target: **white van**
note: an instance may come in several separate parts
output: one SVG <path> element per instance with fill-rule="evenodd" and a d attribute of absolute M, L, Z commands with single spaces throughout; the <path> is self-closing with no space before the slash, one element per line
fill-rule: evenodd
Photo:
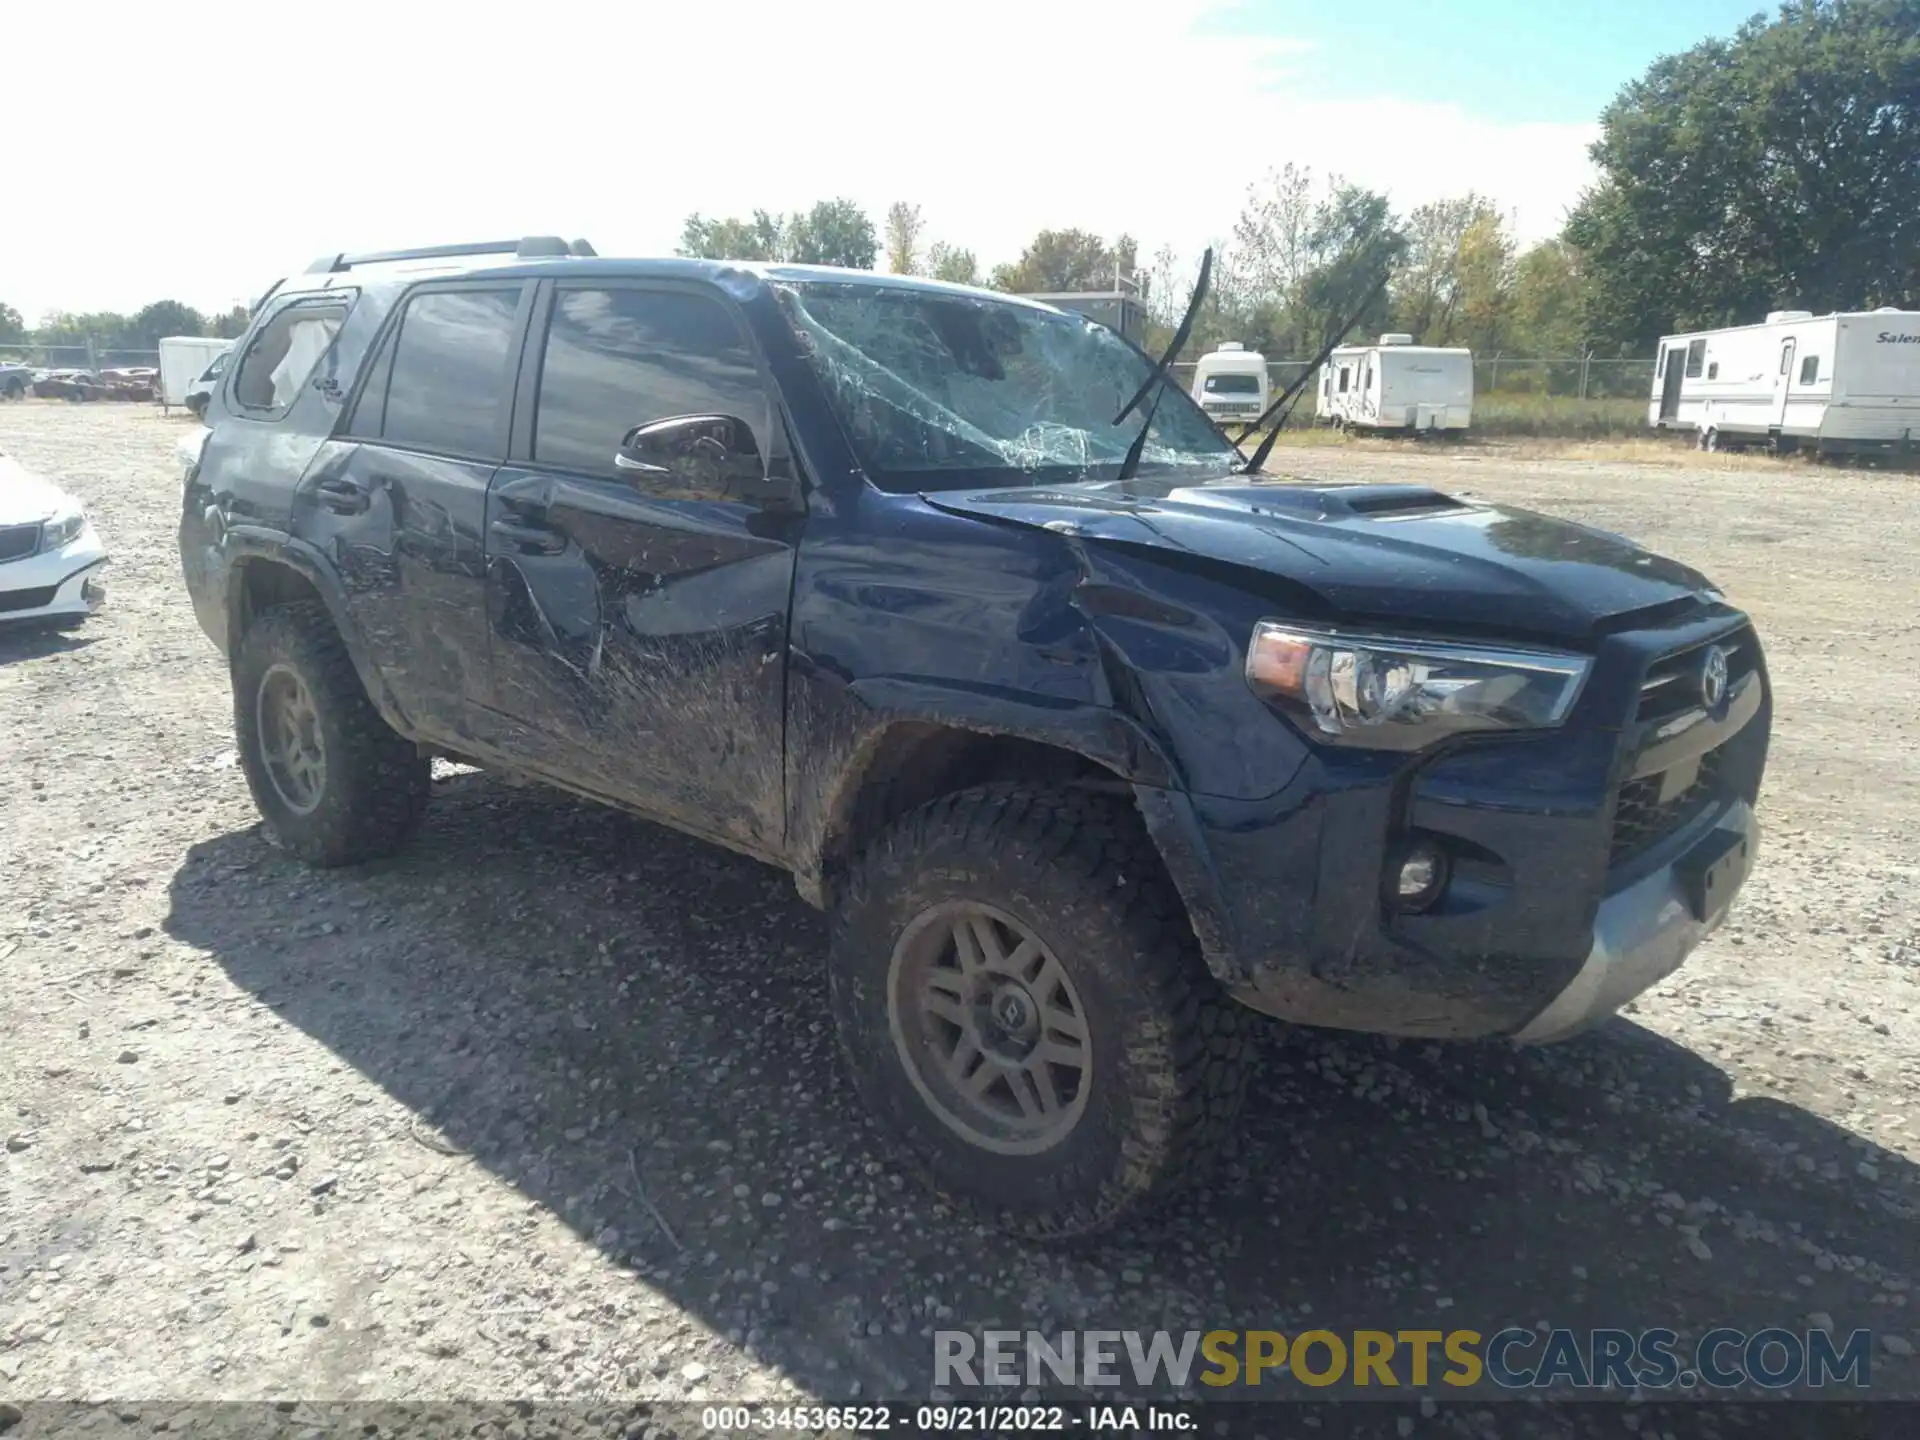
<path fill-rule="evenodd" d="M 1228 342 L 1200 358 L 1196 365 L 1191 392 L 1192 397 L 1213 420 L 1223 423 L 1248 423 L 1264 413 L 1270 402 L 1270 382 L 1265 357 L 1257 352 L 1248 351 L 1240 343 Z"/>
<path fill-rule="evenodd" d="M 1415 346 L 1407 333 L 1383 334 L 1376 345 L 1336 348 L 1321 371 L 1315 415 L 1321 422 L 1361 432 L 1429 433 L 1452 438 L 1463 437 L 1470 424 L 1473 398 L 1473 362 L 1471 349 Z"/>

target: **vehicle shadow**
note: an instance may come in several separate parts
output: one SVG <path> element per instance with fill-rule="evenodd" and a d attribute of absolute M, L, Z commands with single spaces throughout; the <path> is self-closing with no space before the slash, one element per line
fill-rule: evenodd
<path fill-rule="evenodd" d="M 1025 1246 L 967 1227 L 893 1170 L 843 1078 L 823 985 L 824 925 L 781 873 L 614 812 L 468 773 L 439 784 L 424 833 L 397 859 L 350 871 L 310 872 L 247 830 L 195 845 L 171 880 L 167 933 L 212 955 L 235 982 L 392 1095 L 442 1139 L 562 1218 L 670 1301 L 825 1397 L 925 1397 L 933 1378 L 933 1328 L 1500 1329 L 1508 1325 L 1800 1328 L 1823 1310 L 1840 1330 L 1898 1328 L 1885 1300 L 1920 1255 L 1914 1166 L 1793 1104 L 1733 1096 L 1725 1075 L 1697 1054 L 1624 1020 L 1562 1046 L 1532 1052 L 1270 1029 L 1235 1153 L 1202 1190 L 1123 1235 L 1070 1247 Z M 1912 1382 L 1908 1367 L 1876 1377 L 1876 1393 Z"/>
<path fill-rule="evenodd" d="M 9 664 L 81 650 L 97 642 L 99 636 L 40 622 L 16 622 L 0 626 L 0 665 Z"/>

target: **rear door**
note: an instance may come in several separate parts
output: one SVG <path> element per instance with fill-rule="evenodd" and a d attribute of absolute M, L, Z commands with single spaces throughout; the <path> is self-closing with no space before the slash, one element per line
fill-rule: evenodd
<path fill-rule="evenodd" d="M 1779 361 L 1775 378 L 1775 390 L 1771 426 L 1778 429 L 1784 425 L 1790 397 L 1797 343 L 1796 338 L 1790 337 L 1781 342 Z"/>
<path fill-rule="evenodd" d="M 702 833 L 777 855 L 784 829 L 784 658 L 795 550 L 803 518 L 615 465 L 623 436 L 638 425 L 690 415 L 732 415 L 751 430 L 760 455 L 784 464 L 787 452 L 778 410 L 738 314 L 711 289 L 665 283 L 546 282 L 519 391 L 532 402 L 515 436 L 514 458 L 494 480 L 487 508 L 488 608 L 499 707 L 519 725 L 514 746 L 534 767 L 597 794 L 621 799 Z"/>
<path fill-rule="evenodd" d="M 1686 346 L 1672 346 L 1665 351 L 1659 414 L 1660 421 L 1672 421 L 1678 416 L 1686 355 Z"/>
<path fill-rule="evenodd" d="M 421 731 L 449 743 L 492 739 L 484 717 L 492 696 L 485 611 L 484 524 L 488 486 L 507 449 L 518 355 L 533 300 L 532 282 L 452 283 L 426 285 L 408 295 L 368 369 L 345 434 L 356 443 L 333 447 L 302 486 L 311 513 L 300 529 L 333 556 L 370 653 L 402 709 Z"/>

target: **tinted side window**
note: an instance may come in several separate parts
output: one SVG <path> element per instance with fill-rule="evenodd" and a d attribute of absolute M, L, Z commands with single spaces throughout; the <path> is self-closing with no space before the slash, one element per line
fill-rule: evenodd
<path fill-rule="evenodd" d="M 281 411 L 290 405 L 326 353 L 345 318 L 348 306 L 338 298 L 319 301 L 297 301 L 284 307 L 261 327 L 247 350 L 234 381 L 232 396 L 241 407 L 253 411 Z"/>
<path fill-rule="evenodd" d="M 513 345 L 520 290 L 515 288 L 465 291 L 430 291 L 415 295 L 407 302 L 394 350 L 381 436 L 390 444 L 458 454 L 492 456 L 500 450 L 500 421 L 507 394 L 508 362 Z"/>
<path fill-rule="evenodd" d="M 1805 385 L 1811 385 L 1817 382 L 1818 378 L 1820 361 L 1818 355 L 1810 355 L 1803 360 L 1800 375 L 1800 384 Z"/>
<path fill-rule="evenodd" d="M 691 293 L 647 290 L 561 288 L 556 292 L 539 382 L 533 450 L 537 462 L 590 473 L 616 475 L 612 459 L 624 434 L 637 425 L 671 417 L 712 413 L 736 416 L 748 423 L 764 456 L 768 448 L 769 403 L 744 336 L 726 308 L 716 299 Z"/>
<path fill-rule="evenodd" d="M 1697 339 L 1689 342 L 1684 378 L 1698 378 L 1702 374 L 1707 344 L 1706 339 Z"/>

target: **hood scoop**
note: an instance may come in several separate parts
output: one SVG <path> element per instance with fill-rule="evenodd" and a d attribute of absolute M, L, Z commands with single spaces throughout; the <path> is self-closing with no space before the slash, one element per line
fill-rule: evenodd
<path fill-rule="evenodd" d="M 1198 505 L 1223 505 L 1257 514 L 1269 514 L 1322 521 L 1423 517 L 1473 509 L 1472 505 L 1426 486 L 1403 484 L 1347 484 L 1308 486 L 1290 484 L 1225 484 L 1176 490 L 1168 498 Z"/>

